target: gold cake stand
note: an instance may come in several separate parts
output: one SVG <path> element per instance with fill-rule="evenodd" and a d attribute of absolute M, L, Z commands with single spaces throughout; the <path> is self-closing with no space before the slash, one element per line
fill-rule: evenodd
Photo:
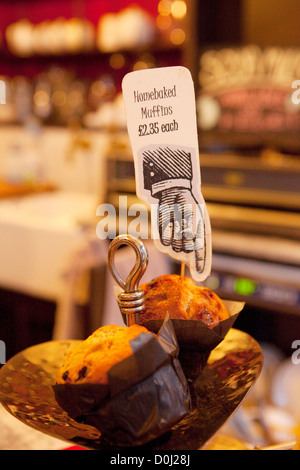
<path fill-rule="evenodd" d="M 147 444 L 143 449 L 154 450 L 197 450 L 203 448 L 238 408 L 251 388 L 255 383 L 262 369 L 263 359 L 262 351 L 258 343 L 248 334 L 232 328 L 222 343 L 213 350 L 206 366 L 198 377 L 190 385 L 193 406 L 191 413 L 161 437 Z M 45 434 L 85 448 L 97 450 L 116 450 L 115 446 L 108 444 L 96 428 L 78 423 L 70 418 L 57 404 L 52 387 L 55 382 L 57 371 L 64 359 L 66 352 L 78 342 L 76 341 L 51 341 L 28 348 L 16 355 L 5 364 L 0 371 L 0 402 L 9 413 L 25 424 Z"/>

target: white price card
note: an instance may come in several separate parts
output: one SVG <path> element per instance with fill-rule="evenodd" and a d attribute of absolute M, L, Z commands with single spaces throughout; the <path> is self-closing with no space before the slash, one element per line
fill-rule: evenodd
<path fill-rule="evenodd" d="M 192 277 L 197 281 L 204 281 L 211 272 L 211 228 L 209 216 L 201 190 L 201 180 L 195 94 L 194 85 L 190 72 L 187 68 L 180 66 L 142 70 L 129 73 L 124 77 L 122 85 L 128 131 L 134 158 L 137 196 L 151 207 L 151 217 L 152 235 L 158 250 L 189 266 Z"/>

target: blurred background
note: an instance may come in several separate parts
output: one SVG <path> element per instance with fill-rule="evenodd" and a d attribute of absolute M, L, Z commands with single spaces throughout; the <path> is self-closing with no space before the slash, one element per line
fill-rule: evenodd
<path fill-rule="evenodd" d="M 298 0 L 164 0 L 158 1 L 99 0 L 0 0 L 0 78 L 6 85 L 6 104 L 0 104 L 0 339 L 5 342 L 7 359 L 28 346 L 55 338 L 85 336 L 100 325 L 118 317 L 107 267 L 107 242 L 96 240 L 97 206 L 109 202 L 119 209 L 120 196 L 126 196 L 128 205 L 136 202 L 133 161 L 127 134 L 120 83 L 127 72 L 144 68 L 183 65 L 191 70 L 195 85 L 202 184 L 213 228 L 213 270 L 205 284 L 222 297 L 247 302 L 235 326 L 254 336 L 266 349 L 268 374 L 282 367 L 281 374 L 290 373 L 293 391 L 299 387 L 299 367 L 290 360 L 300 338 L 300 94 L 297 89 L 300 78 L 300 5 Z M 153 250 L 150 254 L 156 267 L 149 269 L 149 276 L 162 274 L 166 268 L 177 273 L 178 266 L 170 264 Z M 271 402 L 295 410 L 291 387 Z M 264 393 L 270 394 L 270 378 L 263 382 Z M 279 420 L 281 428 L 290 419 L 289 415 Z M 254 436 L 261 438 L 263 431 L 261 426 Z M 125 252 L 123 263 L 128 270 L 128 260 Z M 282 435 L 270 439 L 281 441 Z M 299 402 L 296 410 L 300 421 Z M 273 414 L 266 417 L 272 423 Z"/>

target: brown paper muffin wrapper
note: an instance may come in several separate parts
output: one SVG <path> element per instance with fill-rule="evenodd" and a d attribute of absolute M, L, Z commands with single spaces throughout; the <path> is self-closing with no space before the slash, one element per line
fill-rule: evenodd
<path fill-rule="evenodd" d="M 112 367 L 108 373 L 109 385 L 93 384 L 55 384 L 53 388 L 57 402 L 68 414 L 72 418 L 78 422 L 94 426 L 100 431 L 104 439 L 116 446 L 137 446 L 145 444 L 163 434 L 190 412 L 191 408 L 191 399 L 188 384 L 178 359 L 179 350 L 172 322 L 169 318 L 166 318 L 156 336 L 142 333 L 130 343 L 134 354 Z"/>
<path fill-rule="evenodd" d="M 208 328 L 202 321 L 196 320 L 184 320 L 172 319 L 174 329 L 180 349 L 179 358 L 182 368 L 188 380 L 193 380 L 199 375 L 206 364 L 212 350 L 216 348 L 224 339 L 231 328 L 232 328 L 240 313 L 243 310 L 245 303 L 225 300 L 223 302 L 227 308 L 230 316 L 229 318 L 221 322 L 213 329 Z M 155 333 L 159 330 L 164 320 L 149 320 L 143 323 L 146 328 Z"/>

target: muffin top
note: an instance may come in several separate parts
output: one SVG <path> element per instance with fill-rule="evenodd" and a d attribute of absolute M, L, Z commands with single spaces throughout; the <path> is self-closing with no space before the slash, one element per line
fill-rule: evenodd
<path fill-rule="evenodd" d="M 146 284 L 141 285 L 140 288 L 144 290 L 144 302 L 145 306 L 144 310 L 140 316 L 140 319 L 142 324 L 149 320 L 160 319 L 164 319 L 167 312 L 172 319 L 200 320 L 206 324 L 211 329 L 217 326 L 223 320 L 229 318 L 229 314 L 222 300 L 212 291 L 208 288 L 196 285 L 192 279 L 187 277 L 183 278 L 179 275 L 163 275 Z"/>
<path fill-rule="evenodd" d="M 108 385 L 108 376 L 107 374 L 111 367 L 125 359 L 134 353 L 129 342 L 142 333 L 152 334 L 144 327 L 139 325 L 135 325 L 128 327 L 124 327 L 113 325 L 107 325 L 98 329 L 85 340 L 81 342 L 69 351 L 66 356 L 63 364 L 58 372 L 56 382 L 58 384 L 73 384 L 92 383 Z"/>

